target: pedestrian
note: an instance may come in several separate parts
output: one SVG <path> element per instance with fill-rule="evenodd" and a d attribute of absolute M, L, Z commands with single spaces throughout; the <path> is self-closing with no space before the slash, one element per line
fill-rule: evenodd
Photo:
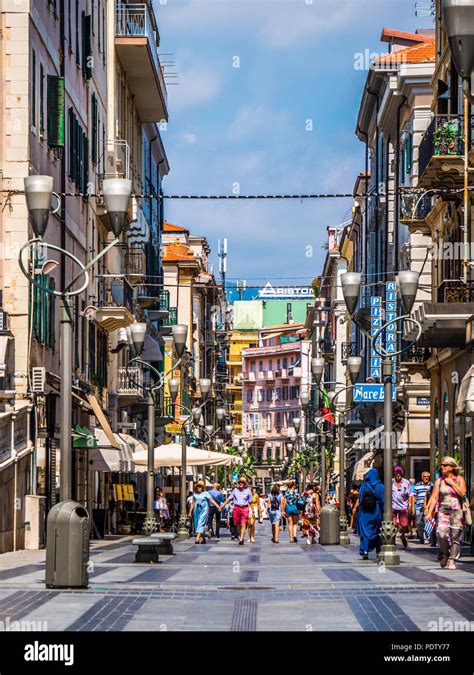
<path fill-rule="evenodd" d="M 359 495 L 359 489 L 358 484 L 354 482 L 352 485 L 349 495 L 349 516 L 348 514 L 350 528 L 355 529 L 355 524 L 356 520 L 357 510 Z"/>
<path fill-rule="evenodd" d="M 282 513 L 282 496 L 280 493 L 280 488 L 278 484 L 274 484 L 271 488 L 269 497 L 267 502 L 268 514 L 272 529 L 272 543 L 279 544 L 279 532 Z"/>
<path fill-rule="evenodd" d="M 215 508 L 219 510 L 222 508 L 205 489 L 205 482 L 201 480 L 195 484 L 195 491 L 192 496 L 192 504 L 188 514 L 190 518 L 194 515 L 194 529 L 196 536 L 195 544 L 206 544 L 206 531 L 209 513 L 209 504 L 212 504 Z"/>
<path fill-rule="evenodd" d="M 450 570 L 456 570 L 456 560 L 460 554 L 460 543 L 466 517 L 464 513 L 464 502 L 469 509 L 466 498 L 466 484 L 464 479 L 460 474 L 461 468 L 453 457 L 442 457 L 441 466 L 442 475 L 435 484 L 428 508 L 428 517 L 432 518 L 436 503 L 439 502 L 438 517 L 438 537 L 440 552 L 439 558 L 441 567 L 446 567 Z"/>
<path fill-rule="evenodd" d="M 249 517 L 247 525 L 248 529 L 249 543 L 255 543 L 254 536 L 255 538 L 255 526 L 257 518 L 260 522 L 261 511 L 260 510 L 260 500 L 259 495 L 255 487 L 252 490 L 252 500 L 250 504 L 249 513 Z"/>
<path fill-rule="evenodd" d="M 215 536 L 218 540 L 220 537 L 221 515 L 221 510 L 211 504 L 209 508 L 208 525 L 208 529 L 210 533 L 210 536 Z M 220 506 L 224 503 L 225 499 L 224 494 L 223 496 L 221 485 L 216 482 L 213 486 L 209 493 L 216 503 Z M 213 524 L 214 518 L 216 524 L 214 531 Z"/>
<path fill-rule="evenodd" d="M 357 524 L 356 531 L 360 538 L 360 545 L 359 550 L 361 555 L 364 560 L 368 559 L 370 550 L 375 549 L 378 556 L 381 548 L 380 527 L 383 519 L 384 497 L 384 487 L 380 480 L 379 474 L 377 468 L 372 468 L 367 473 L 359 491 Z"/>
<path fill-rule="evenodd" d="M 261 516 L 259 522 L 263 522 L 263 520 L 268 519 L 267 504 L 267 495 L 263 492 L 260 496 L 260 512 Z"/>
<path fill-rule="evenodd" d="M 406 537 L 409 525 L 409 515 L 413 510 L 413 498 L 412 487 L 409 481 L 403 477 L 404 471 L 401 466 L 396 466 L 393 471 L 394 477 L 392 480 L 392 499 L 393 521 L 401 536 L 402 545 L 406 549 L 408 545 Z"/>
<path fill-rule="evenodd" d="M 312 485 L 308 487 L 306 494 L 306 501 L 303 515 L 302 534 L 307 537 L 307 544 L 309 545 L 314 544 L 319 532 L 319 523 L 320 503 L 318 494 L 315 491 Z"/>
<path fill-rule="evenodd" d="M 425 540 L 424 534 L 425 506 L 425 499 L 427 494 L 433 486 L 433 485 L 429 471 L 423 471 L 420 481 L 413 486 L 413 491 L 414 507 L 416 519 L 416 529 L 419 541 L 422 543 L 430 543 Z"/>
<path fill-rule="evenodd" d="M 282 510 L 287 519 L 289 536 L 290 543 L 297 543 L 297 533 L 299 517 L 299 510 L 297 506 L 297 502 L 300 496 L 296 489 L 296 484 L 294 481 L 290 481 L 286 492 L 283 499 Z"/>
<path fill-rule="evenodd" d="M 155 487 L 154 503 L 154 507 L 155 519 L 157 523 L 159 531 L 161 528 L 161 517 L 162 495 L 162 491 L 160 487 Z"/>
<path fill-rule="evenodd" d="M 247 486 L 247 481 L 243 476 L 237 480 L 237 486 L 231 492 L 223 505 L 225 505 L 231 501 L 234 503 L 233 516 L 233 522 L 239 534 L 239 545 L 244 545 L 244 540 L 246 527 L 249 516 L 250 507 L 249 506 L 253 498 L 251 490 Z"/>

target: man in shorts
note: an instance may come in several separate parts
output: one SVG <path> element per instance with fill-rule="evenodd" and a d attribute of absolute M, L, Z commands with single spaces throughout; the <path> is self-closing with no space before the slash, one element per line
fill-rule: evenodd
<path fill-rule="evenodd" d="M 239 533 L 239 545 L 244 545 L 244 540 L 246 527 L 249 516 L 250 506 L 253 497 L 252 492 L 247 486 L 246 478 L 242 477 L 237 480 L 237 486 L 232 490 L 227 499 L 222 506 L 225 507 L 231 500 L 234 506 L 233 513 L 233 519 L 234 525 Z"/>

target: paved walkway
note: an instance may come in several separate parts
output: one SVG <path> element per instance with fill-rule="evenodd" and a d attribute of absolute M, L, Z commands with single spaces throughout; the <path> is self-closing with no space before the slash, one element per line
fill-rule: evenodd
<path fill-rule="evenodd" d="M 456 572 L 441 569 L 436 560 L 436 550 L 413 543 L 407 552 L 401 551 L 402 564 L 395 568 L 382 568 L 373 561 L 362 561 L 358 554 L 356 536 L 350 546 L 309 546 L 304 543 L 290 544 L 286 532 L 282 532 L 280 545 L 272 545 L 268 522 L 257 526 L 256 544 L 238 546 L 224 529 L 221 539 L 197 546 L 192 539 L 175 544 L 175 556 L 162 556 L 158 565 L 136 564 L 130 538 L 109 542 L 94 542 L 92 546 L 90 586 L 87 590 L 71 591 L 48 590 L 44 586 L 45 552 L 24 552 L 0 554 L 0 621 L 36 621 L 40 629 L 70 631 L 146 630 L 150 631 L 213 630 L 219 631 L 270 630 L 320 631 L 331 630 L 369 631 L 427 631 L 432 621 L 474 621 L 474 560 L 465 558 Z"/>

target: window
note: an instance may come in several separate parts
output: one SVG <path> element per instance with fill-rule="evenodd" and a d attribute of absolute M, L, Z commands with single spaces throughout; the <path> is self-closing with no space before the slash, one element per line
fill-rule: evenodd
<path fill-rule="evenodd" d="M 43 64 L 40 64 L 39 95 L 40 100 L 39 103 L 40 107 L 39 112 L 39 131 L 41 136 L 45 135 L 44 134 L 44 69 Z"/>
<path fill-rule="evenodd" d="M 258 388 L 257 391 L 257 401 L 259 402 L 263 402 L 264 400 L 264 391 L 262 388 Z"/>
<path fill-rule="evenodd" d="M 283 400 L 288 400 L 288 387 L 286 386 L 282 388 L 282 396 Z"/>
<path fill-rule="evenodd" d="M 282 413 L 278 412 L 276 414 L 276 420 L 275 425 L 277 430 L 280 430 L 281 428 L 281 414 Z"/>
<path fill-rule="evenodd" d="M 91 15 L 86 15 L 84 10 L 81 15 L 82 41 L 82 74 L 84 79 L 90 79 L 92 70 L 91 66 L 92 44 Z"/>
<path fill-rule="evenodd" d="M 74 182 L 79 192 L 85 194 L 87 190 L 88 176 L 88 140 L 86 135 L 74 113 L 72 107 L 70 107 L 68 120 L 69 132 L 68 144 L 69 156 L 69 165 L 68 174 L 71 181 Z"/>
<path fill-rule="evenodd" d="M 288 360 L 286 356 L 284 359 L 283 357 L 283 368 L 284 370 L 287 369 L 288 365 Z"/>
<path fill-rule="evenodd" d="M 72 51 L 72 29 L 71 12 L 72 14 L 71 5 L 71 0 L 68 0 L 68 46 L 70 51 Z"/>
<path fill-rule="evenodd" d="M 99 138 L 98 129 L 99 125 L 98 118 L 98 104 L 96 95 L 92 92 L 91 103 L 92 129 L 91 150 L 91 155 L 92 163 L 96 164 L 98 160 L 98 136 Z"/>
<path fill-rule="evenodd" d="M 47 75 L 47 141 L 49 147 L 63 148 L 65 144 L 65 107 L 64 78 L 52 75 Z"/>
<path fill-rule="evenodd" d="M 46 274 L 35 275 L 35 279 L 42 287 L 32 286 L 32 291 L 33 333 L 33 337 L 47 347 L 54 348 L 55 344 L 55 297 L 45 289 L 55 290 L 55 279 Z"/>
<path fill-rule="evenodd" d="M 263 372 L 263 362 L 261 359 L 259 362 L 259 372 Z"/>
<path fill-rule="evenodd" d="M 31 67 L 31 84 L 32 88 L 31 95 L 31 124 L 36 130 L 36 88 L 37 84 L 36 79 L 36 54 L 35 50 L 32 50 Z"/>
<path fill-rule="evenodd" d="M 269 371 L 273 371 L 273 360 L 271 359 L 269 359 L 268 365 L 268 369 Z"/>
<path fill-rule="evenodd" d="M 275 391 L 276 391 L 276 401 L 281 401 L 282 399 L 282 389 L 281 387 L 277 387 Z"/>
<path fill-rule="evenodd" d="M 248 389 L 247 392 L 247 401 L 248 403 L 252 403 L 253 401 L 253 391 L 252 389 Z"/>
<path fill-rule="evenodd" d="M 269 388 L 266 391 L 266 401 L 268 402 L 272 402 L 273 398 L 273 389 Z"/>
<path fill-rule="evenodd" d="M 277 370 L 280 370 L 281 368 L 281 359 L 277 359 Z"/>
<path fill-rule="evenodd" d="M 251 363 L 251 372 L 256 372 L 256 363 L 257 362 L 253 361 Z"/>
<path fill-rule="evenodd" d="M 271 413 L 267 413 L 266 418 L 266 428 L 267 432 L 270 432 L 272 427 L 272 417 Z"/>
<path fill-rule="evenodd" d="M 78 66 L 81 64 L 80 56 L 79 35 L 79 0 L 75 0 L 75 48 L 76 54 L 75 61 Z"/>

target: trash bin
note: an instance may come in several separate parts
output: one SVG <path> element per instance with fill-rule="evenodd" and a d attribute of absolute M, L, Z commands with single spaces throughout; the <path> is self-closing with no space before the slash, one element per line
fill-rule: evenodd
<path fill-rule="evenodd" d="M 87 510 L 79 503 L 72 501 L 64 501 L 53 506 L 48 515 L 47 522 L 46 565 L 46 587 L 51 588 L 86 588 L 88 584 L 88 568 L 90 535 L 89 530 L 89 516 Z"/>
<path fill-rule="evenodd" d="M 325 545 L 338 545 L 340 542 L 340 518 L 339 509 L 333 504 L 327 504 L 321 509 L 320 520 L 320 544 Z"/>

